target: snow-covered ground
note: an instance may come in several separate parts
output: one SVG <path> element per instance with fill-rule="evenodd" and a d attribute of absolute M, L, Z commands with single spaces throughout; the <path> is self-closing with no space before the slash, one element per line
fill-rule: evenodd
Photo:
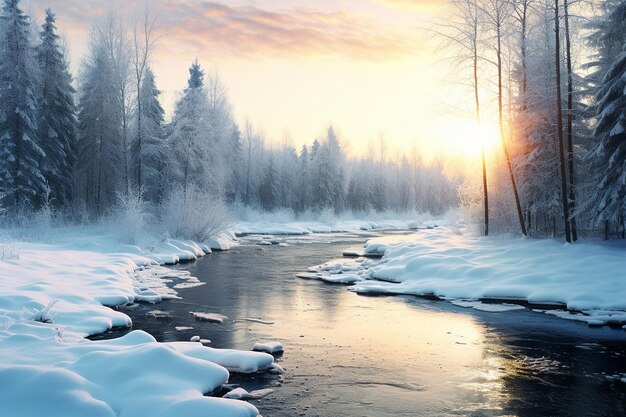
<path fill-rule="evenodd" d="M 504 237 L 484 238 L 467 232 L 465 227 L 442 226 L 432 229 L 420 230 L 412 234 L 388 236 L 369 240 L 360 254 L 385 256 L 381 260 L 338 259 L 310 269 L 302 278 L 319 279 L 330 282 L 348 284 L 350 290 L 360 293 L 386 293 L 436 296 L 451 301 L 456 305 L 487 311 L 501 311 L 519 309 L 519 303 L 559 317 L 586 322 L 590 325 L 618 324 L 626 322 L 626 249 L 622 242 L 581 242 L 574 244 L 566 244 L 553 240 L 538 240 Z M 504 304 L 490 304 L 494 299 Z"/>
<path fill-rule="evenodd" d="M 177 295 L 166 283 L 173 283 L 173 287 L 201 285 L 194 277 L 164 268 L 158 265 L 198 257 L 210 252 L 209 246 L 226 246 L 229 236 L 222 236 L 219 242 L 196 243 L 164 239 L 144 249 L 119 243 L 115 236 L 87 228 L 48 230 L 44 238 L 16 241 L 5 237 L 0 243 L 0 349 L 2 356 L 0 368 L 0 415 L 21 417 L 136 416 L 256 416 L 258 412 L 254 406 L 239 400 L 203 396 L 227 383 L 230 371 L 249 373 L 273 367 L 273 357 L 266 353 L 213 349 L 194 342 L 159 343 L 144 331 L 133 331 L 118 339 L 103 341 L 90 341 L 84 337 L 118 326 L 129 326 L 132 320 L 124 314 L 109 307 L 138 301 L 155 302 Z"/>
<path fill-rule="evenodd" d="M 460 306 L 489 311 L 519 310 L 519 302 L 562 305 L 563 309 L 545 312 L 594 325 L 626 321 L 626 260 L 621 243 L 580 243 L 570 246 L 556 241 L 477 237 L 461 228 L 447 226 L 433 227 L 438 223 L 409 218 L 397 220 L 282 221 L 236 222 L 230 231 L 204 244 L 145 236 L 136 246 L 121 244 L 118 235 L 100 227 L 53 228 L 18 239 L 0 238 L 0 350 L 3 356 L 0 371 L 0 415 L 15 416 L 225 416 L 257 416 L 257 408 L 239 399 L 258 398 L 266 394 L 237 392 L 224 398 L 204 397 L 227 382 L 230 371 L 249 373 L 276 367 L 272 356 L 266 353 L 211 349 L 198 342 L 159 343 L 144 331 L 133 331 L 118 339 L 92 342 L 84 337 L 131 323 L 129 317 L 109 306 L 138 302 L 154 303 L 176 296 L 176 288 L 203 285 L 194 276 L 160 266 L 203 256 L 213 248 L 223 250 L 237 244 L 235 234 L 257 233 L 278 235 L 358 231 L 376 229 L 418 229 L 409 235 L 396 234 L 370 240 L 363 249 L 349 250 L 353 254 L 384 255 L 383 259 L 342 258 L 314 268 L 302 277 L 349 285 L 355 292 L 434 295 Z M 267 345 L 257 350 L 270 351 L 279 347 Z M 485 299 L 498 299 L 504 303 L 488 304 Z"/>
<path fill-rule="evenodd" d="M 251 217 L 249 212 L 247 217 L 237 220 L 231 230 L 237 235 L 255 234 L 278 235 L 303 235 L 321 233 L 355 232 L 373 230 L 406 230 L 426 227 L 439 222 L 430 221 L 431 217 L 427 215 L 390 213 L 382 215 L 369 215 L 366 219 L 352 216 L 335 217 L 334 215 L 329 215 L 304 219 L 297 219 L 290 215 L 282 215 L 260 214 L 256 213 Z"/>

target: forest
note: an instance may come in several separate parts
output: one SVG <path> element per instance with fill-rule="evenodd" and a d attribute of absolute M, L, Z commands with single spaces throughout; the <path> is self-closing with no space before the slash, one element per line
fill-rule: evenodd
<path fill-rule="evenodd" d="M 562 0 L 454 0 L 455 17 L 438 27 L 436 32 L 453 52 L 456 62 L 455 67 L 467 78 L 467 104 L 479 129 L 487 107 L 496 117 L 502 147 L 496 158 L 486 157 L 487 151 L 483 145 L 481 167 L 482 175 L 474 175 L 474 184 L 462 199 L 473 206 L 474 217 L 482 219 L 484 234 L 488 234 L 491 226 L 498 230 L 513 230 L 524 235 L 565 237 L 568 242 L 576 241 L 579 235 L 592 236 L 601 233 L 605 239 L 610 235 L 624 237 L 625 179 L 624 174 L 626 129 L 626 2 L 619 0 L 590 2 Z"/>
<path fill-rule="evenodd" d="M 589 2 L 562 0 L 452 0 L 455 15 L 432 30 L 456 61 L 453 67 L 467 81 L 466 100 L 479 131 L 487 111 L 497 115 L 501 151 L 495 152 L 484 147 L 479 167 L 458 175 L 443 159 L 425 160 L 417 151 L 404 155 L 389 151 L 382 139 L 360 157 L 346 155 L 344 140 L 332 125 L 319 127 L 324 133 L 297 149 L 289 144 L 278 145 L 248 121 L 235 121 L 233 106 L 218 71 L 207 72 L 198 61 L 190 63 L 187 84 L 179 95 L 172 116 L 167 118 L 151 63 L 160 39 L 157 16 L 148 9 L 132 25 L 113 11 L 96 19 L 90 32 L 89 51 L 72 74 L 66 46 L 58 32 L 54 12 L 47 9 L 40 27 L 22 10 L 19 0 L 4 0 L 0 26 L 0 201 L 5 222 L 25 221 L 36 215 L 73 222 L 92 222 L 117 212 L 146 213 L 169 226 L 173 233 L 184 234 L 185 224 L 214 224 L 216 218 L 245 207 L 264 211 L 287 210 L 297 215 L 352 212 L 413 211 L 437 215 L 458 207 L 482 225 L 483 233 L 509 231 L 531 236 L 564 236 L 567 242 L 598 234 L 624 237 L 624 215 L 626 207 L 626 1 L 620 0 Z"/>
<path fill-rule="evenodd" d="M 41 212 L 64 220 L 91 222 L 119 211 L 147 213 L 167 223 L 174 233 L 183 233 L 184 224 L 221 222 L 206 217 L 223 217 L 234 207 L 246 207 L 264 211 L 286 210 L 299 214 L 382 211 L 389 210 L 442 213 L 456 205 L 456 181 L 448 176 L 440 163 L 426 163 L 416 153 L 395 159 L 386 158 L 384 142 L 366 158 L 347 158 L 342 149 L 342 141 L 331 125 L 323 134 L 297 149 L 290 145 L 273 145 L 246 120 L 242 125 L 235 121 L 227 92 L 216 71 L 208 74 L 197 61 L 190 64 L 187 85 L 179 95 L 171 120 L 166 120 L 165 112 L 159 100 L 160 92 L 150 64 L 152 54 L 159 40 L 155 18 L 147 7 L 139 24 L 127 25 L 119 15 L 112 12 L 98 18 L 91 31 L 89 52 L 80 64 L 78 74 L 74 77 L 51 10 L 46 10 L 45 20 L 36 36 L 31 19 L 20 9 L 19 0 L 5 0 L 2 10 L 0 137 L 0 189 L 5 217 L 10 223 Z"/>

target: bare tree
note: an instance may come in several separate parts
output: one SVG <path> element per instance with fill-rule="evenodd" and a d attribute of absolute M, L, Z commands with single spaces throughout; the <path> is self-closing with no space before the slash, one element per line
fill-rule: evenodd
<path fill-rule="evenodd" d="M 573 75 L 572 64 L 571 43 L 569 17 L 569 0 L 563 0 L 565 33 L 567 69 L 567 156 L 569 175 L 569 195 L 568 199 L 569 207 L 569 213 L 572 213 L 571 218 L 571 224 L 570 224 L 573 242 L 577 240 L 577 234 L 576 219 L 573 213 L 575 213 L 575 192 L 574 161 L 573 138 Z"/>
<path fill-rule="evenodd" d="M 130 187 L 130 174 L 128 157 L 129 143 L 128 133 L 130 109 L 132 101 L 130 91 L 131 84 L 130 67 L 131 65 L 130 46 L 127 35 L 127 31 L 120 17 L 112 12 L 108 12 L 101 24 L 97 25 L 97 31 L 101 39 L 113 69 L 114 82 L 117 95 L 118 107 L 121 117 L 121 123 L 122 141 L 124 150 L 123 163 L 124 180 L 127 191 Z"/>
<path fill-rule="evenodd" d="M 511 14 L 512 8 L 512 3 L 508 0 L 489 0 L 485 7 L 485 13 L 495 33 L 496 41 L 496 46 L 495 51 L 498 76 L 498 82 L 497 86 L 498 92 L 498 116 L 501 141 L 506 160 L 509 173 L 518 216 L 521 231 L 523 235 L 527 235 L 526 227 L 522 210 L 521 203 L 513 169 L 512 160 L 507 142 L 505 136 L 503 114 L 503 50 L 502 46 L 504 33 L 503 32 L 505 26 Z"/>
<path fill-rule="evenodd" d="M 472 86 L 474 98 L 475 116 L 478 131 L 482 134 L 481 111 L 481 105 L 479 89 L 479 63 L 481 59 L 480 52 L 480 34 L 482 22 L 481 19 L 482 9 L 477 2 L 480 0 L 452 0 L 452 4 L 456 10 L 457 22 L 444 25 L 444 28 L 451 34 L 441 33 L 446 39 L 462 49 L 465 53 L 461 55 L 464 60 L 468 60 L 471 64 L 472 74 Z M 482 181 L 483 189 L 484 225 L 484 233 L 486 237 L 489 233 L 489 201 L 486 154 L 484 141 L 481 146 Z"/>
<path fill-rule="evenodd" d="M 562 106 L 561 77 L 560 34 L 559 0 L 554 0 L 555 24 L 555 54 L 556 72 L 557 128 L 559 143 L 560 171 L 561 179 L 562 203 L 563 209 L 564 222 L 566 241 L 571 243 L 571 234 L 569 216 L 569 205 L 567 201 L 568 196 L 567 189 L 566 168 L 564 151 L 563 121 Z"/>
<path fill-rule="evenodd" d="M 246 119 L 245 124 L 245 133 L 244 135 L 246 151 L 246 176 L 245 199 L 244 201 L 248 206 L 251 202 L 250 194 L 251 188 L 251 164 L 253 141 L 253 136 L 254 134 L 252 125 L 249 119 Z"/>
<path fill-rule="evenodd" d="M 133 67 L 135 79 L 134 79 L 136 91 L 136 136 L 133 151 L 131 155 L 131 167 L 133 171 L 137 187 L 141 193 L 142 185 L 142 147 L 144 140 L 144 132 L 142 122 L 142 97 L 140 92 L 145 73 L 150 60 L 151 54 L 158 39 L 156 32 L 156 16 L 153 16 L 147 2 L 144 5 L 143 14 L 141 22 L 135 21 L 133 29 Z"/>

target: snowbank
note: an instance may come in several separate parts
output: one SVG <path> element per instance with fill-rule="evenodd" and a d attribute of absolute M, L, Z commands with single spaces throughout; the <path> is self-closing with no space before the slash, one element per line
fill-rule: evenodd
<path fill-rule="evenodd" d="M 367 216 L 367 219 L 362 219 L 350 217 L 345 218 L 329 216 L 315 219 L 299 220 L 293 218 L 277 219 L 269 215 L 265 216 L 257 215 L 251 220 L 237 220 L 231 230 L 238 236 L 253 234 L 274 235 L 300 235 L 330 233 L 355 232 L 374 230 L 413 230 L 431 227 L 441 222 L 430 220 L 426 222 L 426 215 L 413 213 L 401 215 L 395 214 Z"/>
<path fill-rule="evenodd" d="M 388 236 L 367 241 L 364 250 L 365 254 L 383 253 L 384 257 L 378 261 L 340 260 L 311 269 L 309 277 L 334 282 L 354 283 L 350 290 L 360 293 L 378 293 L 430 295 L 452 300 L 456 305 L 488 311 L 499 311 L 520 308 L 509 305 L 498 307 L 488 305 L 476 300 L 527 303 L 538 305 L 549 305 L 578 311 L 574 313 L 563 311 L 554 315 L 587 322 L 591 325 L 626 322 L 626 281 L 623 276 L 626 269 L 625 247 L 619 242 L 605 244 L 598 242 L 564 244 L 554 240 L 487 238 L 465 234 L 465 229 L 443 226 L 403 236 Z"/>
<path fill-rule="evenodd" d="M 172 271 L 158 265 L 202 256 L 211 251 L 209 245 L 185 241 L 165 240 L 146 250 L 134 246 L 122 245 L 109 236 L 96 236 L 78 229 L 55 237 L 54 244 L 20 242 L 18 256 L 0 261 L 0 349 L 3 358 L 0 369 L 0 416 L 57 416 L 61 417 L 98 416 L 257 416 L 257 409 L 248 403 L 232 399 L 205 397 L 228 381 L 229 371 L 250 372 L 273 368 L 273 357 L 265 353 L 213 349 L 194 342 L 159 343 L 146 332 L 133 331 L 118 339 L 103 341 L 90 341 L 83 337 L 118 326 L 130 326 L 131 320 L 125 314 L 107 307 L 138 301 L 155 303 L 176 296 L 175 290 L 166 286 L 168 282 L 183 286 L 202 285 L 186 272 Z"/>

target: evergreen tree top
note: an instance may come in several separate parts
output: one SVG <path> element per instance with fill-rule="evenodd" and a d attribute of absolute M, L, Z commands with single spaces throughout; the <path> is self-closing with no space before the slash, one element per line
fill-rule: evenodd
<path fill-rule="evenodd" d="M 153 72 L 150 67 L 147 67 L 145 71 L 144 80 L 143 78 L 142 84 L 142 88 L 152 92 L 155 96 L 161 95 L 161 91 L 156 88 L 156 83 L 155 76 Z"/>
<path fill-rule="evenodd" d="M 55 25 L 56 17 L 52 10 L 48 8 L 45 12 L 46 14 L 45 21 L 42 25 L 42 38 L 46 34 L 56 39 L 56 38 L 60 37 L 56 33 L 57 26 Z"/>
<path fill-rule="evenodd" d="M 19 24 L 24 25 L 29 25 L 29 16 L 23 13 L 19 6 L 20 0 L 4 0 L 4 3 L 2 7 L 2 15 L 0 18 L 8 20 L 18 19 Z"/>
<path fill-rule="evenodd" d="M 196 60 L 189 69 L 190 76 L 188 82 L 188 88 L 193 89 L 201 88 L 203 85 L 204 76 L 204 72 L 199 64 L 197 60 Z"/>

